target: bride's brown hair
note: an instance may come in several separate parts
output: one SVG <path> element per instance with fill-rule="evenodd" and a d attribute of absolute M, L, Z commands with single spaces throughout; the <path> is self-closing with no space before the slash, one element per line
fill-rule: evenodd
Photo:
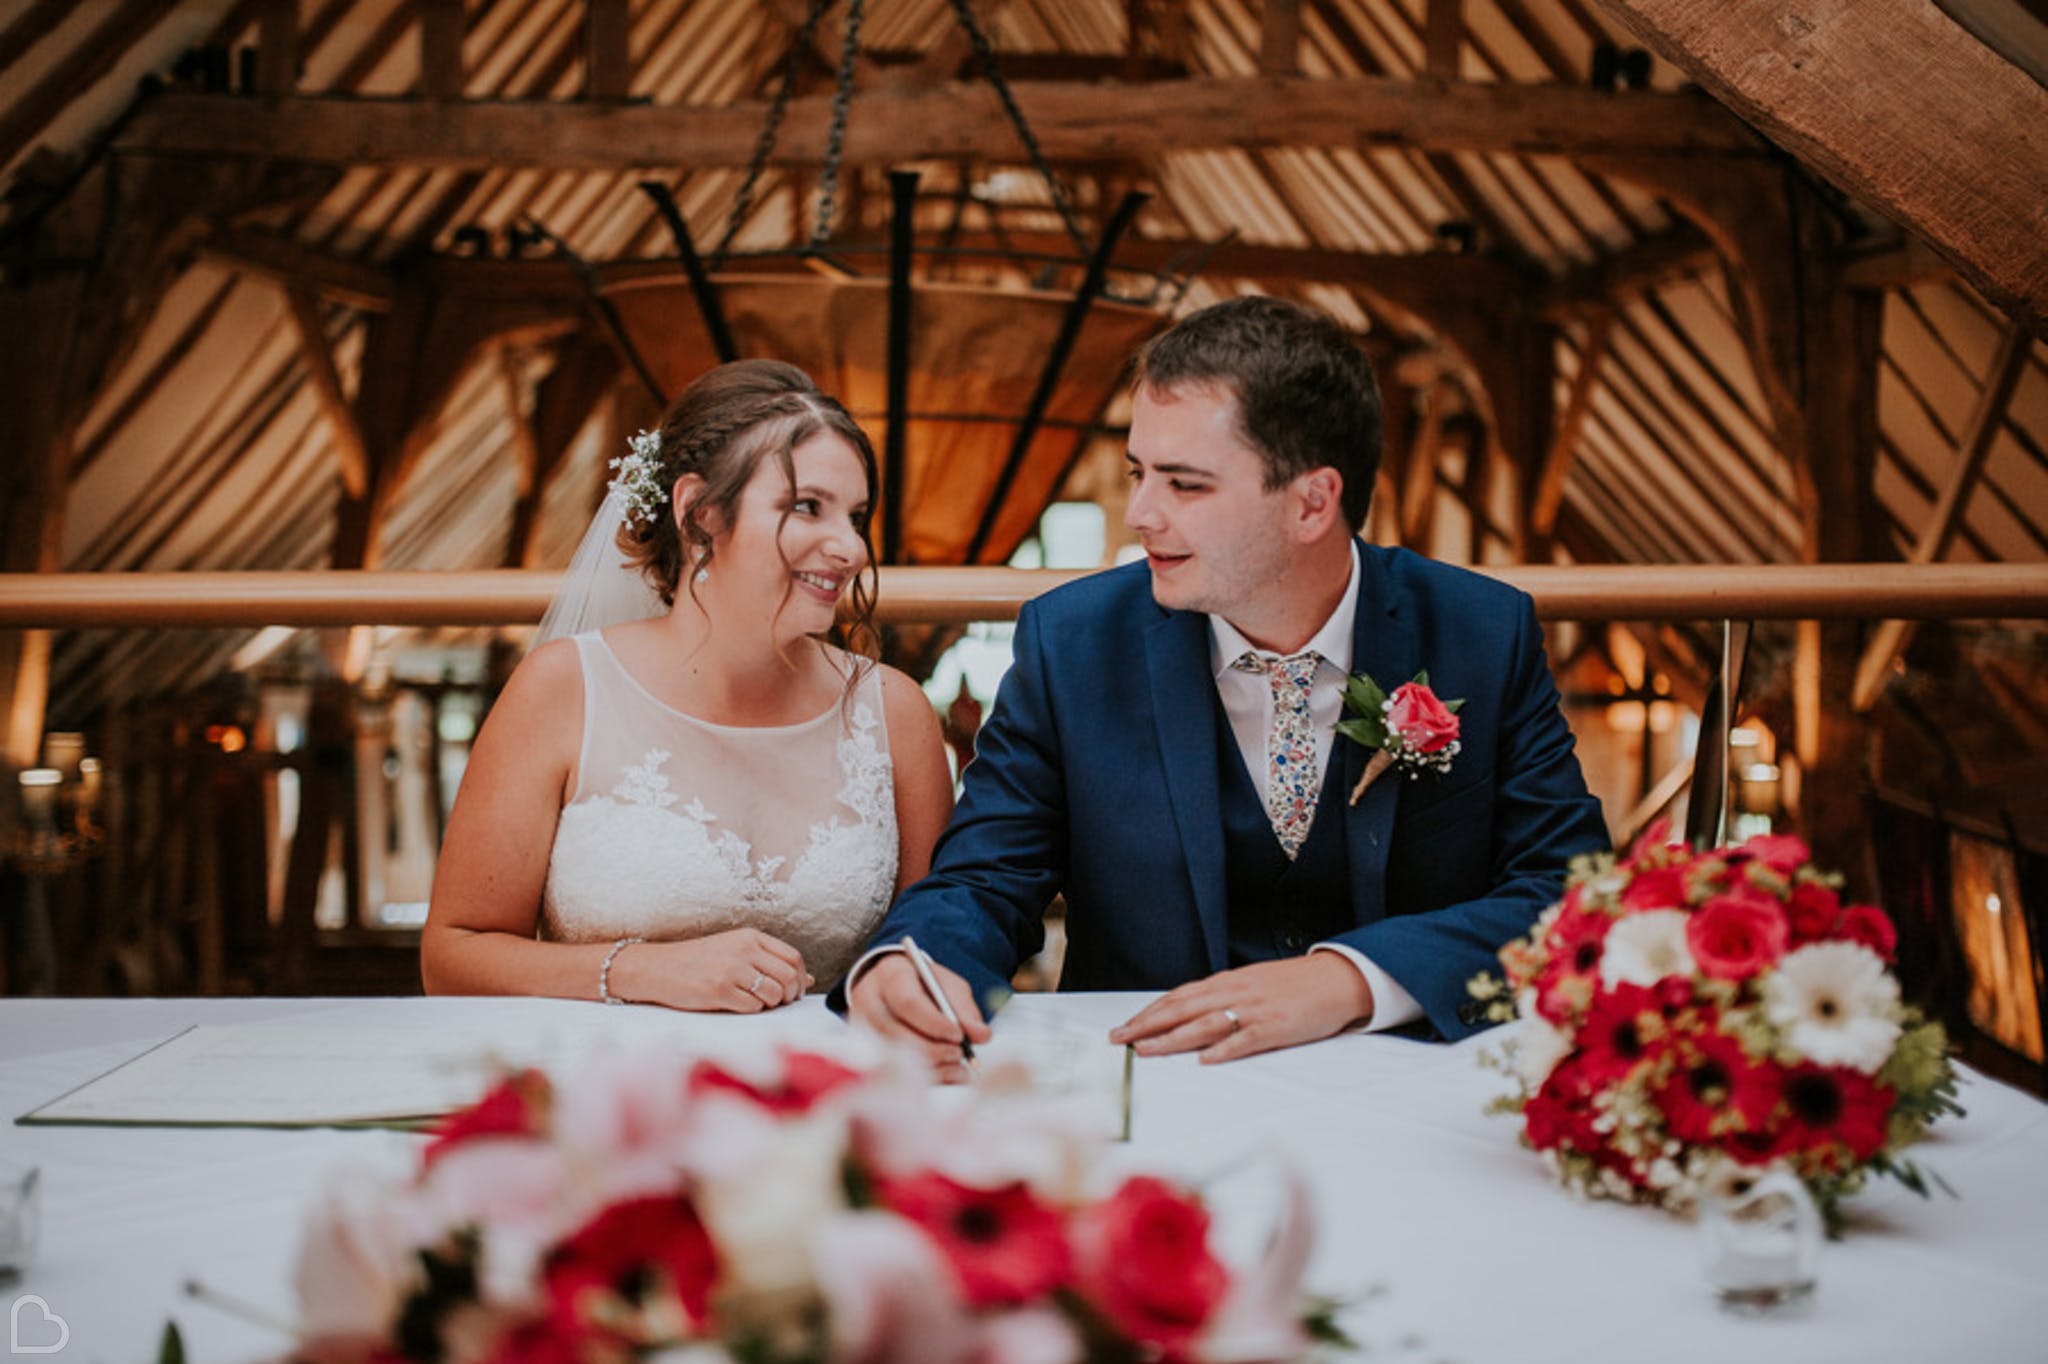
<path fill-rule="evenodd" d="M 741 493 L 765 457 L 778 461 L 793 496 L 797 485 L 791 451 L 813 436 L 828 432 L 848 442 L 862 462 L 868 508 L 872 509 L 878 489 L 876 461 L 869 438 L 838 401 L 823 393 L 801 369 L 778 360 L 752 359 L 723 364 L 699 376 L 672 402 L 659 428 L 658 483 L 668 501 L 653 518 L 627 522 L 618 533 L 618 547 L 668 605 L 673 605 L 687 567 L 708 570 L 716 554 L 711 527 L 732 526 Z M 867 515 L 855 522 L 867 554 L 863 571 L 854 577 L 842 626 L 848 648 L 870 657 L 874 655 L 875 558 Z M 703 488 L 679 514 L 672 503 L 677 482 L 687 474 L 702 478 Z"/>

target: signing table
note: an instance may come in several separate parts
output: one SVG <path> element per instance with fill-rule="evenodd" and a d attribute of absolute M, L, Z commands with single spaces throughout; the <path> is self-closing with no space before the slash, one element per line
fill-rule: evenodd
<path fill-rule="evenodd" d="M 1228 1241 L 1252 1249 L 1271 1220 L 1275 1159 L 1293 1162 L 1314 1191 L 1319 1230 L 1311 1286 L 1356 1300 L 1344 1320 L 1376 1358 L 1461 1361 L 1744 1361 L 2039 1361 L 2048 1357 L 2048 1106 L 1967 1071 L 1961 1097 L 1969 1116 L 1946 1124 L 1913 1154 L 1957 1192 L 1925 1201 L 1886 1181 L 1852 1201 L 1850 1237 L 1823 1249 L 1816 1297 L 1800 1315 L 1759 1322 L 1717 1310 L 1701 1274 L 1695 1228 L 1652 1209 L 1576 1202 L 1551 1184 L 1535 1156 L 1516 1145 L 1514 1121 L 1482 1112 L 1506 1082 L 1477 1062 L 1499 1034 L 1452 1046 L 1360 1035 L 1214 1068 L 1171 1057 L 1137 1063 L 1129 1162 L 1204 1182 Z M 553 1001 L 404 999 L 366 1002 L 310 1000 L 0 1001 L 0 1166 L 42 1168 L 42 1249 L 25 1279 L 0 1286 L 16 1349 L 71 1364 L 151 1361 L 165 1319 L 177 1319 L 191 1359 L 206 1364 L 279 1356 L 287 1340 L 183 1295 L 188 1278 L 278 1318 L 291 1314 L 291 1267 L 302 1214 L 331 1171 L 348 1163 L 390 1167 L 409 1158 L 421 1138 L 387 1131 L 25 1127 L 10 1121 L 194 1024 L 269 1022 L 342 1030 L 490 1031 L 516 1053 L 522 1035 L 562 1030 L 657 1045 L 665 1028 L 699 1046 L 708 1032 L 842 1027 L 812 998 L 771 1019 L 709 1019 Z M 1019 996 L 1016 1015 L 1108 1027 L 1132 1013 L 1146 995 Z"/>

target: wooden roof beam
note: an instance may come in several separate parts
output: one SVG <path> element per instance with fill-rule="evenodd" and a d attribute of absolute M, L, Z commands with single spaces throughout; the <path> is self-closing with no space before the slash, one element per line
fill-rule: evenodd
<path fill-rule="evenodd" d="M 2048 91 L 1929 3 L 1912 0 L 1816 0 L 1792 14 L 1772 0 L 1606 0 L 1605 8 L 1755 126 L 1843 190 L 1871 203 L 1943 251 L 1984 294 L 2039 335 L 2048 336 L 2048 153 Z"/>
<path fill-rule="evenodd" d="M 1536 306 L 1539 315 L 1549 320 L 1563 320 L 1574 313 L 1589 310 L 1605 311 L 1670 279 L 1711 267 L 1721 259 L 1708 235 L 1688 221 L 1680 220 L 1664 233 L 1644 239 L 1589 266 L 1558 277 L 1540 291 Z"/>
<path fill-rule="evenodd" d="M 1016 81 L 1011 88 L 1049 158 L 1129 159 L 1194 148 L 1396 145 L 1427 150 L 1572 155 L 1764 156 L 1768 146 L 1713 101 L 1691 92 L 1606 92 L 1558 84 L 1461 83 L 1369 77 L 1341 80 L 1202 78 L 1140 85 Z M 115 144 L 122 151 L 342 164 L 484 169 L 625 170 L 659 166 L 744 166 L 751 157 L 767 108 L 756 101 L 719 107 L 298 97 L 267 101 L 256 118 L 247 99 L 171 91 L 143 106 Z M 989 145 L 1007 145 L 1009 122 L 994 92 L 982 84 L 867 93 L 846 130 L 845 157 L 853 164 L 978 155 Z M 771 160 L 780 165 L 812 165 L 822 157 L 829 120 L 829 97 L 793 99 Z"/>
<path fill-rule="evenodd" d="M 387 312 L 393 305 L 397 285 L 387 270 L 304 244 L 289 236 L 269 230 L 229 227 L 217 230 L 201 248 L 202 254 L 236 270 L 268 277 L 283 285 L 310 290 L 332 301 L 363 312 Z"/>

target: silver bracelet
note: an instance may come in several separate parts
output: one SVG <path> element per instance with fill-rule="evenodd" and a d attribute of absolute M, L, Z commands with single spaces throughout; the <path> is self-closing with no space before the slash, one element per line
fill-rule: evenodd
<path fill-rule="evenodd" d="M 603 959 L 599 973 L 599 997 L 601 1002 L 608 1005 L 624 1004 L 630 1002 L 613 994 L 610 989 L 609 978 L 614 961 L 625 948 L 646 942 L 644 937 L 628 937 L 615 941 Z"/>

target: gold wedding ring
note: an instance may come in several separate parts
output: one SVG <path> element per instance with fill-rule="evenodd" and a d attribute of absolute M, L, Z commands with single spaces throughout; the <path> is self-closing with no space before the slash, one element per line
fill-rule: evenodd
<path fill-rule="evenodd" d="M 1237 1012 L 1232 1008 L 1225 1008 L 1222 1012 L 1222 1016 L 1229 1026 L 1229 1034 L 1234 1034 L 1241 1025 Z"/>

